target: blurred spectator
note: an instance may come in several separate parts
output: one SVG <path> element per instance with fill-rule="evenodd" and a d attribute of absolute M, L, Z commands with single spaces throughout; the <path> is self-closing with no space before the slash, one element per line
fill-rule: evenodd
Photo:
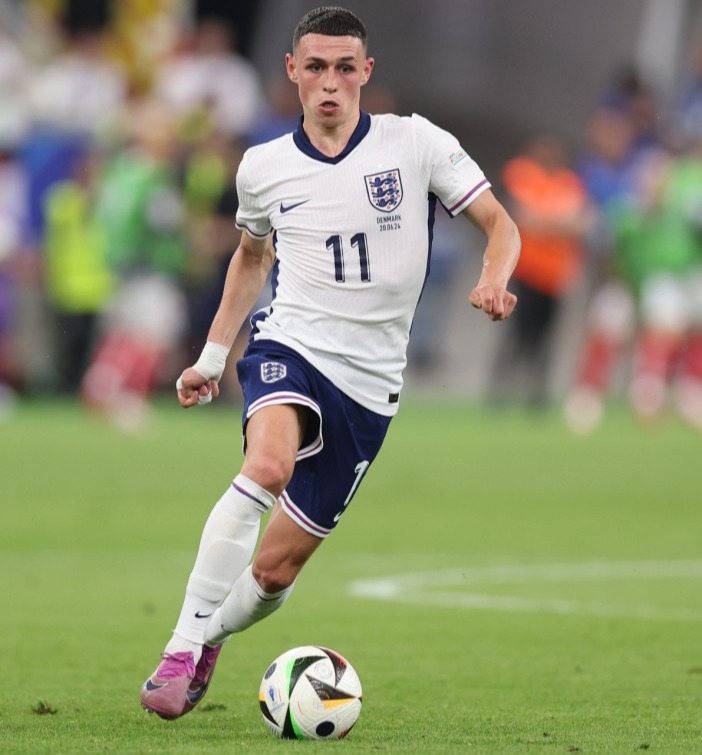
<path fill-rule="evenodd" d="M 577 161 L 577 172 L 583 181 L 588 192 L 602 216 L 606 215 L 607 209 L 624 196 L 631 195 L 635 185 L 635 175 L 636 155 L 634 126 L 626 113 L 614 108 L 600 107 L 593 112 L 586 125 L 586 136 L 588 147 Z M 606 236 L 595 250 L 601 256 L 608 256 L 611 252 L 611 241 L 605 224 L 603 232 Z"/>
<path fill-rule="evenodd" d="M 221 19 L 234 29 L 237 36 L 237 47 L 241 54 L 248 57 L 254 38 L 260 12 L 265 4 L 257 0 L 238 0 L 234 3 L 224 3 L 220 0 L 194 0 L 193 4 L 196 18 L 209 18 L 214 16 Z"/>
<path fill-rule="evenodd" d="M 638 329 L 637 302 L 647 257 L 644 250 L 651 242 L 653 219 L 651 215 L 657 178 L 668 154 L 656 120 L 657 106 L 652 89 L 632 71 L 617 78 L 602 99 L 603 103 L 592 114 L 587 125 L 588 149 L 579 161 L 579 172 L 599 214 L 597 233 L 589 237 L 594 289 L 588 308 L 583 345 L 577 360 L 573 385 L 566 398 L 564 412 L 566 423 L 576 433 L 592 432 L 602 420 L 605 399 L 612 385 L 614 374 Z"/>
<path fill-rule="evenodd" d="M 110 55 L 124 72 L 130 97 L 139 97 L 147 95 L 151 90 L 157 73 L 175 45 L 180 33 L 180 19 L 176 12 L 176 5 L 170 0 L 140 0 L 136 2 L 116 2 L 110 1 L 110 24 L 107 36 L 107 48 Z"/>
<path fill-rule="evenodd" d="M 689 140 L 696 135 L 702 134 L 702 36 L 693 43 L 689 56 L 687 69 L 682 84 L 677 105 L 677 128 L 680 138 Z"/>
<path fill-rule="evenodd" d="M 267 88 L 267 96 L 268 105 L 262 116 L 249 131 L 246 140 L 249 146 L 261 144 L 294 131 L 297 127 L 302 111 L 297 88 L 289 80 L 286 76 L 275 76 L 269 82 Z"/>
<path fill-rule="evenodd" d="M 189 321 L 188 343 L 194 348 L 206 338 L 209 327 L 219 304 L 224 280 L 231 256 L 238 243 L 240 234 L 232 221 L 237 207 L 235 181 L 236 172 L 243 155 L 243 147 L 239 142 L 225 143 L 219 144 L 219 152 L 215 152 L 213 144 L 208 149 L 202 148 L 191 156 L 186 167 L 186 203 L 189 209 L 189 219 L 193 241 L 191 260 L 188 272 L 187 286 Z"/>
<path fill-rule="evenodd" d="M 26 191 L 23 171 L 13 154 L 12 145 L 0 140 L 0 419 L 1 421 L 13 405 L 15 392 L 22 382 L 22 370 L 17 351 L 16 344 L 18 291 L 23 279 L 22 259 L 23 229 L 25 222 L 26 207 L 25 203 Z"/>
<path fill-rule="evenodd" d="M 630 394 L 631 406 L 639 418 L 649 421 L 660 416 L 671 397 L 674 401 L 683 418 L 702 430 L 702 133 L 682 155 L 662 164 L 651 189 L 652 195 L 643 224 L 643 234 L 638 240 L 638 248 L 629 251 L 636 260 L 629 265 L 636 268 L 640 282 L 638 289 L 640 304 L 640 332 L 637 343 Z M 674 392 L 669 396 L 671 385 Z"/>
<path fill-rule="evenodd" d="M 155 93 L 184 120 L 202 111 L 211 112 L 214 125 L 219 132 L 228 138 L 242 137 L 254 126 L 264 108 L 265 101 L 257 72 L 249 62 L 236 52 L 235 43 L 231 29 L 225 22 L 216 18 L 203 18 L 198 23 L 194 32 L 191 47 L 165 64 L 155 84 Z"/>
<path fill-rule="evenodd" d="M 122 124 L 126 105 L 127 85 L 123 72 L 107 57 L 103 28 L 83 27 L 70 22 L 62 33 L 63 49 L 55 56 L 44 61 L 33 73 L 28 93 L 32 128 L 23 143 L 21 155 L 29 180 L 30 226 L 35 244 L 40 245 L 43 239 L 47 191 L 57 182 L 71 180 L 73 167 L 78 161 L 86 159 L 89 152 L 102 146 L 105 140 L 112 138 Z"/>
<path fill-rule="evenodd" d="M 27 96 L 27 90 L 29 83 L 29 73 L 27 64 L 22 53 L 3 26 L 2 16 L 0 18 L 0 144 L 17 146 L 25 136 L 29 126 L 29 118 Z"/>
<path fill-rule="evenodd" d="M 107 164 L 98 199 L 98 211 L 108 238 L 108 257 L 111 267 L 120 278 L 120 286 L 103 319 L 103 334 L 82 386 L 83 397 L 88 406 L 104 414 L 125 431 L 139 431 L 148 407 L 148 399 L 160 376 L 163 365 L 180 346 L 186 327 L 186 305 L 182 287 L 187 258 L 183 204 L 174 166 L 179 148 L 172 115 L 155 103 L 145 102 L 135 107 L 130 117 L 134 144 Z"/>
<path fill-rule="evenodd" d="M 9 20 L 9 14 L 3 13 L 0 17 L 0 422 L 14 405 L 15 392 L 22 382 L 22 369 L 16 345 L 18 293 L 22 278 L 22 251 L 27 218 L 26 199 L 27 195 L 26 176 L 17 158 L 17 151 L 26 133 L 29 123 L 26 96 L 28 81 L 28 66 L 21 51 L 12 39 L 10 30 L 3 24 Z"/>
<path fill-rule="evenodd" d="M 607 285 L 594 298 L 583 352 L 574 387 L 565 405 L 566 419 L 572 430 L 582 433 L 592 431 L 602 419 L 604 400 L 610 382 L 613 365 L 629 335 L 635 334 L 635 351 L 628 394 L 633 411 L 641 420 L 649 422 L 660 417 L 672 399 L 683 419 L 702 430 L 702 138 L 698 138 L 688 150 L 677 158 L 655 149 L 638 155 L 633 164 L 631 186 L 606 208 L 613 237 L 614 267 L 620 288 Z"/>
<path fill-rule="evenodd" d="M 120 69 L 109 60 L 105 52 L 105 38 L 102 30 L 80 29 L 66 33 L 66 47 L 55 59 L 51 59 L 33 74 L 29 93 L 32 119 L 35 125 L 63 133 L 80 134 L 94 140 L 104 136 L 120 122 L 124 111 L 127 92 L 126 80 Z"/>
<path fill-rule="evenodd" d="M 95 327 L 99 314 L 104 308 L 112 291 L 113 279 L 107 260 L 107 242 L 106 231 L 95 210 L 96 179 L 96 160 L 87 158 L 76 161 L 72 179 L 56 183 L 47 194 L 46 221 L 44 241 L 45 285 L 54 320 L 54 339 L 58 392 L 69 394 L 77 393 L 95 341 Z"/>
<path fill-rule="evenodd" d="M 627 281 L 618 273 L 616 247 L 622 236 L 616 232 L 622 225 L 619 217 L 628 216 L 630 206 L 637 203 L 637 194 L 648 160 L 646 153 L 635 148 L 635 130 L 627 112 L 619 108 L 599 107 L 592 114 L 587 125 L 588 148 L 578 161 L 578 172 L 598 213 L 597 223 L 589 237 L 589 259 L 594 290 L 588 303 L 584 339 L 576 363 L 573 387 L 569 391 L 564 405 L 565 421 L 574 432 L 585 433 L 595 428 L 602 418 L 604 399 L 610 387 L 615 369 L 634 332 L 635 324 L 633 293 Z"/>
<path fill-rule="evenodd" d="M 46 202 L 46 195 L 53 185 L 61 181 L 70 180 L 73 168 L 76 163 L 87 158 L 90 150 L 89 144 L 82 136 L 48 129 L 33 129 L 23 142 L 19 151 L 19 157 L 27 176 L 28 232 L 32 244 L 39 252 L 43 242 Z"/>
<path fill-rule="evenodd" d="M 664 125 L 659 118 L 660 109 L 657 95 L 653 88 L 639 73 L 634 67 L 627 67 L 617 74 L 603 94 L 600 103 L 601 108 L 620 111 L 628 120 L 633 131 L 633 149 L 636 150 L 662 146 L 662 129 Z"/>
<path fill-rule="evenodd" d="M 541 136 L 530 141 L 524 152 L 507 163 L 502 174 L 507 204 L 519 228 L 522 240 L 521 256 L 513 277 L 515 291 L 519 300 L 518 308 L 510 322 L 506 323 L 505 334 L 496 359 L 491 386 L 491 400 L 501 402 L 516 390 L 518 379 L 525 381 L 527 402 L 535 406 L 544 405 L 548 400 L 547 388 L 553 332 L 562 299 L 580 282 L 583 271 L 584 257 L 583 238 L 591 222 L 588 197 L 582 182 L 569 166 L 565 148 L 554 136 Z"/>
<path fill-rule="evenodd" d="M 227 145 L 225 153 L 228 172 L 226 181 L 212 203 L 204 220 L 203 233 L 199 235 L 199 243 L 196 244 L 188 278 L 189 350 L 199 350 L 201 344 L 206 338 L 212 321 L 219 305 L 226 275 L 233 254 L 239 243 L 240 233 L 233 222 L 238 206 L 235 180 L 238 167 L 243 156 L 244 148 L 240 142 L 234 142 Z M 223 392 L 233 398 L 240 398 L 241 394 L 234 369 L 227 369 L 219 386 Z M 237 355 L 242 355 L 251 330 L 246 322 L 232 348 L 233 358 L 230 364 L 235 365 Z M 270 302 L 270 291 L 266 289 L 253 308 L 254 312 Z"/>

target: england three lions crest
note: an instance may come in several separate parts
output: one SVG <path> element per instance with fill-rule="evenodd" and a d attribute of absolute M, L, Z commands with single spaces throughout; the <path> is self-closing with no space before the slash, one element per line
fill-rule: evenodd
<path fill-rule="evenodd" d="M 286 367 L 284 364 L 277 362 L 265 362 L 260 365 L 260 370 L 261 378 L 264 383 L 274 383 L 286 377 L 287 371 Z"/>
<path fill-rule="evenodd" d="M 394 211 L 401 203 L 403 196 L 402 185 L 399 168 L 365 176 L 365 181 L 369 200 L 371 204 L 375 209 L 389 213 Z"/>

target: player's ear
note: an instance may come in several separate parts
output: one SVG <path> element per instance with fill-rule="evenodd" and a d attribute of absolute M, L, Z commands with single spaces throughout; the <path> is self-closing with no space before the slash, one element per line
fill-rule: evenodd
<path fill-rule="evenodd" d="M 374 66 L 375 62 L 374 58 L 367 57 L 364 62 L 363 71 L 361 81 L 361 85 L 365 85 L 369 79 Z"/>
<path fill-rule="evenodd" d="M 298 81 L 295 62 L 293 54 L 288 53 L 285 57 L 286 69 L 287 74 L 289 78 L 292 82 L 297 83 Z"/>

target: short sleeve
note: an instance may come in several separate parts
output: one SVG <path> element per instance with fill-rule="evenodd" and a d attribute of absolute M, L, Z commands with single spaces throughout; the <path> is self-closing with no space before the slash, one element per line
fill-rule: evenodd
<path fill-rule="evenodd" d="M 239 206 L 236 215 L 236 227 L 240 230 L 244 230 L 251 236 L 255 238 L 264 238 L 271 232 L 271 225 L 268 216 L 260 206 L 256 199 L 256 194 L 249 179 L 247 170 L 248 164 L 246 153 L 237 171 L 236 182 Z"/>
<path fill-rule="evenodd" d="M 457 139 L 450 133 L 440 128 L 421 116 L 413 113 L 412 119 L 420 162 L 427 168 L 430 177 L 429 190 L 437 196 L 452 217 L 460 213 L 485 190 L 489 189 L 491 185 L 480 168 L 461 146 Z"/>

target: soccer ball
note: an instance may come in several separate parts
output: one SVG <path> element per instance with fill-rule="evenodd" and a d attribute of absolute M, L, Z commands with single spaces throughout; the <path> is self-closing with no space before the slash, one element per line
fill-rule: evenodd
<path fill-rule="evenodd" d="M 362 687 L 357 673 L 348 661 L 337 652 L 318 646 L 302 646 L 287 651 L 274 660 L 265 672 L 260 686 L 259 699 L 263 717 L 271 732 L 277 737 L 287 739 L 342 739 L 358 720 L 362 705 Z"/>

